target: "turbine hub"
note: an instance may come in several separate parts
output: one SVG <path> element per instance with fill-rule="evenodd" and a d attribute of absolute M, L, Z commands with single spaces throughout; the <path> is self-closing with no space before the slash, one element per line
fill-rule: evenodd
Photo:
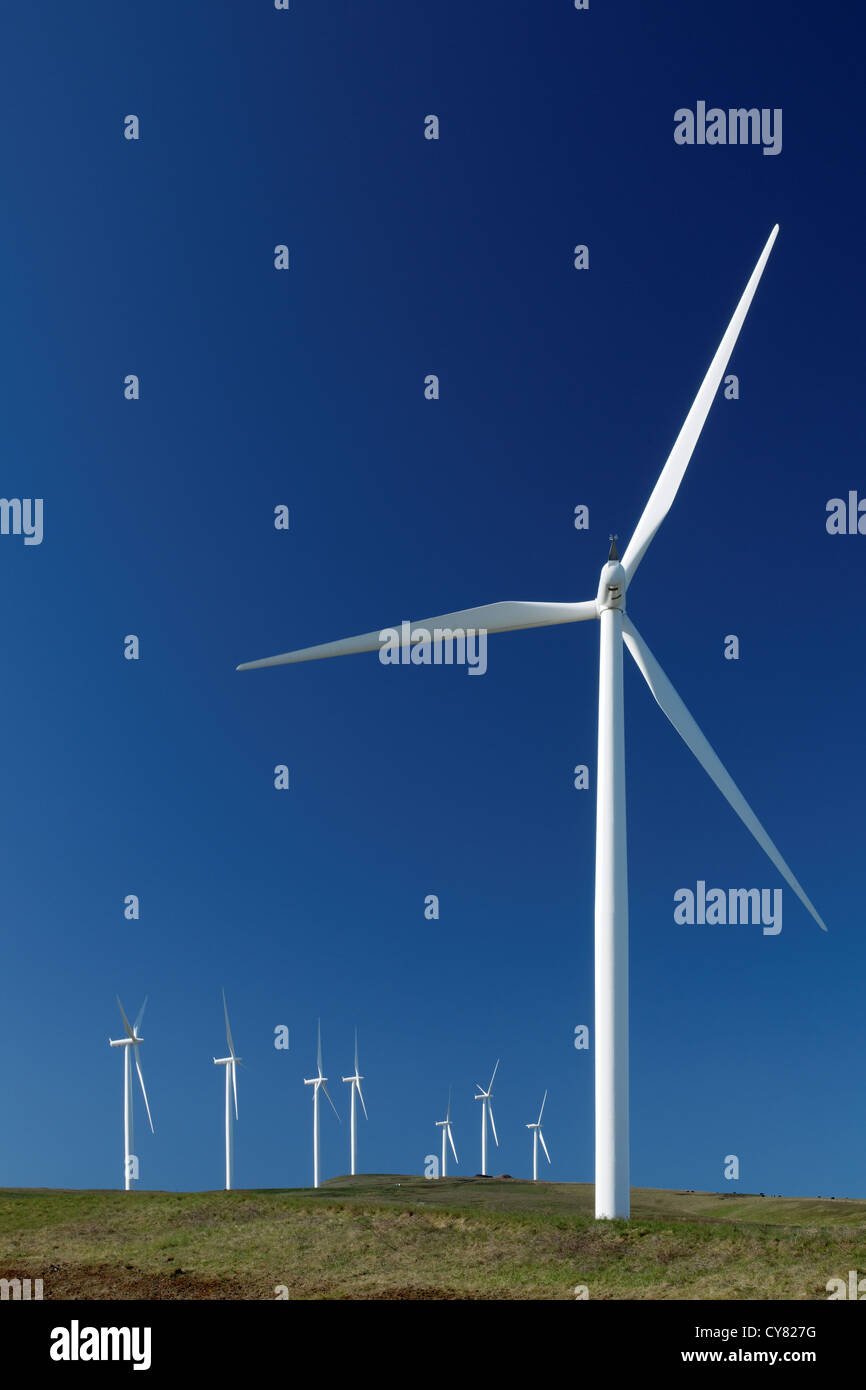
<path fill-rule="evenodd" d="M 625 570 L 618 559 L 611 559 L 602 568 L 596 600 L 596 605 L 599 613 L 606 609 L 618 609 L 624 611 L 625 602 L 626 578 Z"/>

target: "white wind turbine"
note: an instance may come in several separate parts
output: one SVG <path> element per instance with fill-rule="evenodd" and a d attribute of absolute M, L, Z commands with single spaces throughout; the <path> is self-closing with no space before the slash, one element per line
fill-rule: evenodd
<path fill-rule="evenodd" d="M 448 1105 L 445 1120 L 436 1123 L 436 1127 L 442 1128 L 442 1155 L 440 1176 L 444 1178 L 447 1174 L 447 1160 L 446 1137 L 454 1156 L 455 1163 L 459 1163 L 454 1144 L 450 1119 L 451 1091 L 449 1087 Z"/>
<path fill-rule="evenodd" d="M 657 703 L 783 877 L 822 928 L 825 924 L 625 613 L 625 593 L 650 542 L 671 507 L 716 394 L 778 232 L 774 226 L 620 562 L 614 544 L 601 573 L 596 598 L 572 603 L 500 602 L 426 619 L 417 632 L 409 623 L 399 629 L 399 644 L 430 640 L 431 629 L 480 628 L 490 633 L 599 619 L 600 634 L 595 909 L 596 1218 L 627 1218 L 630 1211 L 628 1101 L 628 925 L 622 645 L 626 646 L 645 679 Z M 242 670 L 378 650 L 381 630 L 244 664 Z"/>
<path fill-rule="evenodd" d="M 142 1021 L 147 1001 L 145 997 L 133 1028 L 129 1023 L 121 1002 L 118 996 L 117 1000 L 127 1037 L 117 1040 L 110 1040 L 110 1047 L 120 1047 L 124 1049 L 124 1190 L 131 1190 L 133 1181 L 137 1178 L 137 1159 L 133 1152 L 134 1139 L 133 1134 L 133 1104 L 131 1074 L 132 1051 L 134 1051 L 136 1069 L 151 1129 L 154 1133 L 152 1120 L 140 1062 L 139 1046 L 143 1040 L 138 1031 Z"/>
<path fill-rule="evenodd" d="M 319 1090 L 323 1089 L 339 1121 L 339 1115 L 327 1090 L 326 1083 L 327 1079 L 322 1072 L 322 1058 L 321 1027 L 319 1019 L 318 1028 L 317 1076 L 310 1079 L 305 1079 L 304 1084 L 313 1086 L 313 1147 L 314 1169 L 314 1188 L 319 1188 Z"/>
<path fill-rule="evenodd" d="M 482 1101 L 481 1142 L 482 1161 L 481 1166 L 482 1175 L 487 1175 L 487 1125 L 488 1117 L 495 1142 L 498 1148 L 498 1141 L 492 1109 L 492 1086 L 499 1063 L 498 1058 L 486 1092 L 477 1082 L 476 1087 L 478 1093 L 473 1099 Z"/>
<path fill-rule="evenodd" d="M 214 1058 L 214 1065 L 224 1065 L 225 1069 L 225 1162 L 226 1170 L 225 1189 L 231 1191 L 233 1184 L 234 1152 L 234 1139 L 231 1112 L 231 1097 L 233 1093 L 235 1121 L 238 1117 L 236 1070 L 241 1061 L 235 1054 L 228 1016 L 226 999 L 224 989 L 222 992 L 229 1056 L 221 1059 Z"/>
<path fill-rule="evenodd" d="M 366 1120 L 368 1117 L 360 1083 L 364 1078 L 359 1074 L 357 1028 L 355 1034 L 354 1075 L 342 1078 L 343 1082 L 351 1084 L 350 1101 L 350 1137 L 351 1175 L 355 1175 L 356 1169 L 356 1097 L 360 1100 Z"/>
<path fill-rule="evenodd" d="M 533 1132 L 533 1181 L 537 1181 L 537 1165 L 538 1143 L 540 1142 L 549 1165 L 551 1163 L 550 1156 L 546 1146 L 541 1128 L 541 1123 L 543 1111 L 547 1096 L 547 1091 L 545 1091 L 537 1122 L 531 1124 L 527 1124 L 527 1128 Z"/>

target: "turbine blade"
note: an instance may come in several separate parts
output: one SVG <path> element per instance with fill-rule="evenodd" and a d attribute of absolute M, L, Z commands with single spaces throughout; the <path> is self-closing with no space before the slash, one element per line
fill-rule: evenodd
<path fill-rule="evenodd" d="M 145 1104 L 151 1131 L 155 1133 L 143 1077 L 139 1054 L 139 1049 L 138 1045 L 134 1045 L 135 1060 L 136 1068 Z"/>
<path fill-rule="evenodd" d="M 487 1093 L 489 1095 L 492 1090 L 493 1083 L 499 1063 L 499 1059 L 497 1059 L 489 1085 Z"/>
<path fill-rule="evenodd" d="M 539 1128 L 538 1132 L 538 1136 L 548 1162 L 549 1163 L 551 1162 L 550 1157 L 541 1129 Z"/>
<path fill-rule="evenodd" d="M 126 1033 L 131 1039 L 135 1036 L 118 995 L 116 996 L 118 1005 L 121 1013 Z"/>
<path fill-rule="evenodd" d="M 538 1121 L 538 1125 L 540 1125 L 542 1117 L 544 1107 L 548 1093 L 546 1089 L 543 1099 L 541 1108 L 539 1114 Z"/>
<path fill-rule="evenodd" d="M 457 1156 L 450 1125 L 449 1123 L 446 1127 L 446 1131 L 452 1152 L 454 1156 L 455 1162 L 459 1162 Z"/>
<path fill-rule="evenodd" d="M 233 1057 L 230 1064 L 231 1068 L 232 1083 L 234 1098 L 234 1107 L 236 1120 L 239 1118 L 238 1113 L 237 1085 L 236 1080 L 236 1065 Z"/>
<path fill-rule="evenodd" d="M 322 1055 L 321 1030 L 320 1018 L 318 1021 L 318 1036 L 317 1055 L 318 1073 L 321 1078 L 322 1075 Z"/>
<path fill-rule="evenodd" d="M 488 1114 L 495 1142 L 498 1148 L 498 1140 L 492 1108 L 492 1104 L 488 1099 Z"/>
<path fill-rule="evenodd" d="M 225 992 L 223 988 L 222 996 L 224 1007 L 227 1040 L 230 1054 L 234 1059 L 234 1050 L 232 1037 L 229 1022 Z"/>
<path fill-rule="evenodd" d="M 779 229 L 777 224 L 771 232 L 698 392 L 626 549 L 622 562 L 629 583 L 649 544 L 672 505 L 720 384 Z"/>
<path fill-rule="evenodd" d="M 361 1103 L 365 1118 L 368 1120 L 368 1116 L 359 1079 L 355 1083 L 357 1086 L 358 1095 Z M 356 1077 L 358 1074 L 356 1070 Z"/>
<path fill-rule="evenodd" d="M 146 1005 L 148 1001 L 148 997 L 146 996 L 142 1004 L 134 1026 L 134 1032 L 137 1034 L 144 1016 Z"/>
<path fill-rule="evenodd" d="M 358 1052 L 358 1036 L 357 1029 L 356 1027 L 354 1036 L 355 1040 L 355 1052 L 354 1056 L 355 1066 L 355 1075 L 359 1075 Z"/>
<path fill-rule="evenodd" d="M 321 1085 L 324 1092 L 330 1103 L 332 1108 L 340 1123 L 341 1123 L 341 1118 L 331 1097 L 324 1082 L 322 1082 Z"/>
<path fill-rule="evenodd" d="M 623 636 L 627 647 L 644 677 L 657 703 L 734 810 L 821 928 L 826 931 L 826 926 L 773 842 L 757 818 L 630 620 L 623 614 Z"/>
<path fill-rule="evenodd" d="M 240 671 L 380 650 L 384 644 L 381 632 L 397 632 L 397 643 L 400 647 L 413 644 L 412 632 L 419 627 L 432 634 L 434 629 L 476 628 L 491 632 L 514 630 L 594 619 L 598 616 L 595 600 L 576 603 L 553 603 L 504 601 L 456 611 L 387 629 L 381 629 L 363 634 L 241 664 L 236 669 Z"/>
<path fill-rule="evenodd" d="M 446 1113 L 446 1123 L 450 1121 L 450 1108 L 452 1093 L 452 1089 L 450 1086 L 449 1089 L 448 1105 Z"/>

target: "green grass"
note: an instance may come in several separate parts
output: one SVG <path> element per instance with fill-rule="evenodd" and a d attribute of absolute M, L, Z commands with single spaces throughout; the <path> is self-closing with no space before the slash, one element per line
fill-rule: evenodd
<path fill-rule="evenodd" d="M 573 1299 L 575 1286 L 586 1285 L 590 1299 L 826 1299 L 826 1281 L 854 1269 L 866 1275 L 866 1202 L 633 1190 L 631 1222 L 595 1222 L 592 1186 L 489 1179 L 447 1179 L 372 1175 L 332 1180 L 317 1191 L 300 1189 L 202 1193 L 0 1190 L 0 1277 L 42 1277 L 45 1298 L 220 1298 L 273 1299 L 277 1285 L 285 1286 L 291 1299 Z"/>

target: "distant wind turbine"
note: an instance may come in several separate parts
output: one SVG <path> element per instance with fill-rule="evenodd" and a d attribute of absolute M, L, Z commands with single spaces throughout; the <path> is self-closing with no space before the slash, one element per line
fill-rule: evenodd
<path fill-rule="evenodd" d="M 110 1040 L 110 1046 L 124 1048 L 124 1190 L 131 1190 L 133 1181 L 138 1178 L 137 1159 L 133 1151 L 133 1102 L 131 1082 L 131 1071 L 132 1051 L 134 1051 L 136 1069 L 151 1129 L 154 1130 L 140 1062 L 139 1046 L 143 1040 L 139 1032 L 147 1001 L 143 1002 L 133 1028 L 130 1024 L 118 996 L 117 1000 L 127 1037 L 119 1040 Z"/>
<path fill-rule="evenodd" d="M 231 1094 L 234 1100 L 234 1118 L 238 1119 L 236 1068 L 242 1061 L 235 1054 L 230 1026 L 224 989 L 222 993 L 229 1056 L 221 1059 L 214 1058 L 214 1065 L 223 1065 L 225 1069 L 225 1189 L 231 1191 L 233 1184 L 234 1152 L 234 1140 L 231 1110 Z"/>
<path fill-rule="evenodd" d="M 477 1082 L 476 1087 L 478 1093 L 473 1099 L 482 1101 L 481 1140 L 482 1163 L 481 1168 L 482 1175 L 487 1175 L 487 1121 L 489 1120 L 495 1142 L 498 1148 L 498 1141 L 492 1109 L 492 1088 L 499 1062 L 498 1058 L 486 1092 Z"/>
<path fill-rule="evenodd" d="M 350 1144 L 351 1174 L 355 1176 L 356 1170 L 356 1097 L 360 1100 L 364 1113 L 365 1119 L 368 1119 L 360 1082 L 364 1079 L 359 1073 L 357 1028 L 355 1034 L 354 1075 L 342 1078 L 343 1082 L 351 1084 L 350 1101 Z"/>
<path fill-rule="evenodd" d="M 644 554 L 673 503 L 729 361 L 779 229 L 774 226 L 620 562 L 614 539 L 594 599 L 572 603 L 500 602 L 462 610 L 399 627 L 398 646 L 431 641 L 431 632 L 476 629 L 491 632 L 600 620 L 595 903 L 595 1217 L 626 1218 L 630 1215 L 628 1092 L 628 910 L 622 649 L 624 643 L 663 712 L 783 877 L 824 931 L 825 924 L 625 613 L 625 595 Z M 236 668 L 244 670 L 377 650 L 394 634 L 380 630 L 247 663 Z M 692 574 L 678 577 L 683 590 L 692 585 Z"/>
<path fill-rule="evenodd" d="M 322 1072 L 322 1058 L 321 1025 L 318 1021 L 317 1076 L 310 1079 L 305 1079 L 304 1084 L 313 1086 L 313 1147 L 314 1169 L 314 1188 L 318 1188 L 320 1184 L 319 1175 L 320 1171 L 319 1156 L 319 1090 L 323 1089 L 332 1108 L 339 1121 L 339 1115 L 327 1090 L 326 1083 L 327 1079 Z"/>
<path fill-rule="evenodd" d="M 533 1181 L 537 1181 L 537 1165 L 538 1143 L 540 1142 L 549 1165 L 551 1161 L 541 1128 L 541 1123 L 543 1111 L 547 1096 L 547 1091 L 545 1091 L 540 1110 L 538 1120 L 533 1124 L 527 1124 L 527 1128 L 533 1132 Z"/>
<path fill-rule="evenodd" d="M 446 1138 L 451 1148 L 454 1157 L 455 1163 L 459 1163 L 454 1144 L 450 1119 L 451 1089 L 449 1088 L 448 1105 L 445 1120 L 436 1123 L 436 1127 L 442 1128 L 442 1149 L 441 1170 L 440 1174 L 443 1178 L 447 1176 L 447 1161 Z"/>

